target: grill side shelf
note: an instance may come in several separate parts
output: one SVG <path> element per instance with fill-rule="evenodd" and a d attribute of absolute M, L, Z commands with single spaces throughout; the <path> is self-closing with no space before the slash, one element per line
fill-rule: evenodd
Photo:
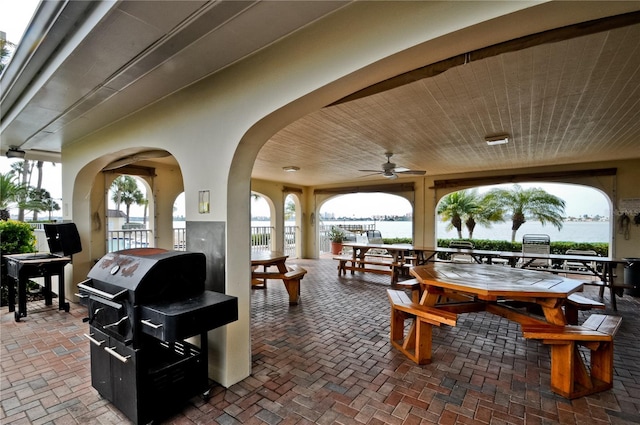
<path fill-rule="evenodd" d="M 127 293 L 127 290 L 125 289 L 113 294 L 108 292 L 96 289 L 89 285 L 91 278 L 78 284 L 78 287 L 84 291 L 88 292 L 90 294 L 105 298 L 109 300 L 114 301 L 119 299 Z"/>

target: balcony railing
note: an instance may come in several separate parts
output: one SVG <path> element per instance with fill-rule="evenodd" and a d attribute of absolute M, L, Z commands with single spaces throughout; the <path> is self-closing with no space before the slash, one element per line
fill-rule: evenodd
<path fill-rule="evenodd" d="M 125 249 L 153 247 L 153 230 L 139 229 L 141 230 L 116 230 L 107 232 L 107 252 L 112 252 Z"/>
<path fill-rule="evenodd" d="M 107 231 L 107 252 L 112 252 L 125 249 L 149 247 L 154 247 L 153 230 L 140 229 L 138 230 L 119 230 Z M 266 251 L 272 250 L 271 242 L 273 237 L 274 228 L 269 226 L 262 226 L 258 227 L 251 227 L 251 248 L 253 252 Z M 286 226 L 284 247 L 285 253 L 291 257 L 296 255 L 296 250 L 298 226 Z M 173 228 L 173 249 L 182 251 L 186 250 L 186 228 Z"/>

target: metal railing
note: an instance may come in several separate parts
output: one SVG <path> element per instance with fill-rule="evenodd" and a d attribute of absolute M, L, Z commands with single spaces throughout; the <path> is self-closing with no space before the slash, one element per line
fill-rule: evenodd
<path fill-rule="evenodd" d="M 296 252 L 297 236 L 299 228 L 298 226 L 285 226 L 284 231 L 284 248 L 285 254 L 291 258 L 296 256 Z"/>
<path fill-rule="evenodd" d="M 125 249 L 153 247 L 153 230 L 114 230 L 112 231 L 107 231 L 107 252 L 112 252 Z"/>
<path fill-rule="evenodd" d="M 271 243 L 273 238 L 274 228 L 269 226 L 259 226 L 255 227 L 251 226 L 251 248 L 252 252 L 268 251 L 272 250 Z"/>
<path fill-rule="evenodd" d="M 174 228 L 173 231 L 173 242 L 174 250 L 183 251 L 187 250 L 186 249 L 186 229 L 184 228 Z"/>
<path fill-rule="evenodd" d="M 115 230 L 113 231 L 107 231 L 107 252 L 112 252 L 125 249 L 148 247 L 153 247 L 153 230 Z M 251 248 L 253 252 L 266 251 L 272 250 L 271 242 L 273 238 L 274 228 L 269 226 L 261 226 L 257 227 L 251 227 Z M 285 226 L 285 236 L 284 249 L 285 253 L 291 257 L 296 255 L 297 234 L 299 229 L 298 226 Z M 186 250 L 186 228 L 173 228 L 173 249 L 182 251 Z"/>

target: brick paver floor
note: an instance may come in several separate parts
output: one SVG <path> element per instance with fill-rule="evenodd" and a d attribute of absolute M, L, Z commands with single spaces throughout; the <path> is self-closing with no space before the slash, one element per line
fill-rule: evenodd
<path fill-rule="evenodd" d="M 460 315 L 456 327 L 443 326 L 434 330 L 434 356 L 431 365 L 418 366 L 390 346 L 389 339 L 389 307 L 385 292 L 389 277 L 374 275 L 337 277 L 336 263 L 330 259 L 293 261 L 309 270 L 302 283 L 301 304 L 290 307 L 282 282 L 270 281 L 267 290 L 252 290 L 252 375 L 227 389 L 215 384 L 207 401 L 196 396 L 182 410 L 161 423 L 170 424 L 425 424 L 640 424 L 640 299 L 626 295 L 618 300 L 618 313 L 611 311 L 607 297 L 607 314 L 621 314 L 624 320 L 615 340 L 615 384 L 612 390 L 570 401 L 556 395 L 549 390 L 549 349 L 540 343 L 523 339 L 518 325 L 493 315 L 482 313 Z M 1 330 L 0 364 L 1 378 L 0 423 L 5 424 L 127 424 L 126 418 L 91 387 L 89 343 L 83 335 L 89 326 L 81 320 L 87 314 L 83 307 L 73 303 L 69 314 L 45 307 L 40 301 L 28 305 L 29 315 L 17 324 L 4 307 L 0 316 Z M 596 287 L 585 287 L 585 295 L 597 299 Z"/>

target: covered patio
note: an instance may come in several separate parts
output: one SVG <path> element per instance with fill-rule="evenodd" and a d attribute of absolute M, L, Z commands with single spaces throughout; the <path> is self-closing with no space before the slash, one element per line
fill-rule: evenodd
<path fill-rule="evenodd" d="M 281 282 L 272 281 L 266 290 L 256 289 L 251 291 L 251 376 L 227 388 L 215 384 L 208 401 L 198 398 L 192 399 L 181 412 L 163 422 L 169 424 L 301 424 L 308 423 L 331 424 L 505 423 L 516 424 L 628 424 L 640 422 L 640 388 L 639 339 L 640 299 L 626 295 L 618 300 L 618 313 L 611 311 L 607 298 L 607 313 L 623 316 L 622 326 L 615 338 L 614 386 L 612 390 L 570 401 L 556 395 L 549 388 L 549 348 L 537 342 L 523 339 L 518 324 L 484 313 L 461 315 L 455 328 L 446 326 L 434 329 L 434 356 L 431 365 L 418 366 L 392 347 L 389 341 L 389 306 L 385 292 L 389 277 L 369 274 L 337 277 L 335 262 L 328 257 L 315 260 L 294 260 L 309 271 L 302 284 L 300 305 L 289 307 L 287 293 Z M 28 305 L 29 315 L 17 324 L 11 314 L 2 310 L 1 358 L 2 396 L 0 420 L 3 424 L 128 424 L 126 418 L 91 387 L 89 345 L 84 335 L 89 326 L 81 321 L 87 309 L 73 302 L 69 314 L 45 307 L 42 301 Z M 586 286 L 584 296 L 598 300 L 597 287 Z M 590 313 L 581 311 L 580 322 Z"/>

